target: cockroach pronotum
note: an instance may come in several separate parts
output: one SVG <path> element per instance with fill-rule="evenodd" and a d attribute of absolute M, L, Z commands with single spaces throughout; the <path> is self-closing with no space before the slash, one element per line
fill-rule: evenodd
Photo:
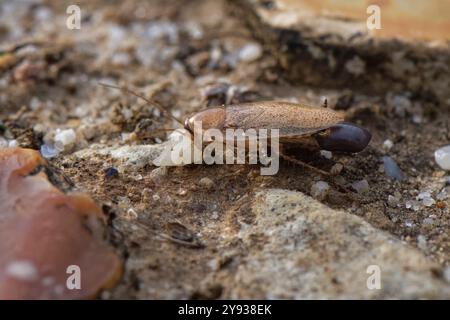
<path fill-rule="evenodd" d="M 281 145 L 286 144 L 301 146 L 311 150 L 324 150 L 351 153 L 356 153 L 365 149 L 371 139 L 371 133 L 366 129 L 350 122 L 345 122 L 343 113 L 327 108 L 326 100 L 322 108 L 293 103 L 274 101 L 263 101 L 213 107 L 196 113 L 184 121 L 184 128 L 192 134 L 194 133 L 194 122 L 201 121 L 203 129 L 217 129 L 223 131 L 227 129 L 240 129 L 244 130 L 251 129 L 279 129 L 279 141 Z M 124 87 L 102 84 L 107 87 L 116 88 L 136 96 L 157 107 L 162 112 L 182 124 L 182 122 L 174 117 L 161 106 L 154 102 Z M 322 174 L 327 175 L 331 174 L 280 152 L 280 156 L 289 161 L 305 166 Z"/>

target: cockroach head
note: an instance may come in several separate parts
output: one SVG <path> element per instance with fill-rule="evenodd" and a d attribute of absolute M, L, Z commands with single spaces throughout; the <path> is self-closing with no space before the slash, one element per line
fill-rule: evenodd
<path fill-rule="evenodd" d="M 347 122 L 342 122 L 333 126 L 314 135 L 316 140 L 322 149 L 330 151 L 356 153 L 364 150 L 371 140 L 371 133 L 366 129 L 355 124 Z"/>
<path fill-rule="evenodd" d="M 191 119 L 187 118 L 184 123 L 184 128 L 192 134 L 193 134 L 193 131 L 190 125 L 190 121 L 189 120 Z"/>
<path fill-rule="evenodd" d="M 210 108 L 196 113 L 187 119 L 184 124 L 184 128 L 193 134 L 196 124 L 201 124 L 202 131 L 213 128 L 216 129 L 222 129 L 224 124 L 225 118 L 225 112 L 224 108 L 218 107 L 214 108 Z"/>

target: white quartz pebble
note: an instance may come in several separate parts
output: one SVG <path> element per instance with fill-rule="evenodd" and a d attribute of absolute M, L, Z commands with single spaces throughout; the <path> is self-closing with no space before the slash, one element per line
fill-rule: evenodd
<path fill-rule="evenodd" d="M 434 154 L 436 163 L 444 170 L 450 170 L 450 145 L 446 145 L 448 146 L 445 146 L 436 150 Z"/>

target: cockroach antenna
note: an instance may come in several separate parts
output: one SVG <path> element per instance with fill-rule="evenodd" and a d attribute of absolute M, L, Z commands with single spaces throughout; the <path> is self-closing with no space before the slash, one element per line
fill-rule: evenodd
<path fill-rule="evenodd" d="M 182 121 L 176 117 L 174 116 L 169 112 L 162 106 L 160 104 L 153 100 L 151 100 L 136 92 L 126 87 L 124 87 L 108 84 L 102 83 L 98 83 L 101 85 L 105 87 L 116 89 L 120 90 L 126 93 L 131 94 L 141 99 L 149 104 L 154 106 L 161 112 L 165 115 L 179 123 L 183 126 L 184 125 Z"/>
<path fill-rule="evenodd" d="M 25 47 L 30 46 L 40 46 L 46 44 L 45 42 L 36 40 L 37 41 L 26 41 L 16 44 L 13 46 L 6 49 L 1 49 L 0 47 L 0 54 L 10 53 L 14 53 Z"/>

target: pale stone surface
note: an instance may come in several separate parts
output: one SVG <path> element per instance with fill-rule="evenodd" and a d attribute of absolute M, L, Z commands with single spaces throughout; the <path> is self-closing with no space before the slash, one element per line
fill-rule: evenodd
<path fill-rule="evenodd" d="M 92 145 L 88 148 L 80 150 L 73 154 L 76 157 L 82 159 L 90 159 L 91 157 L 102 156 L 110 156 L 114 159 L 121 161 L 126 166 L 141 168 L 148 164 L 152 165 L 154 160 L 160 156 L 167 145 L 167 143 L 161 143 L 163 144 L 147 145 L 121 146 L 122 147 L 108 147 L 101 145 Z"/>
<path fill-rule="evenodd" d="M 388 234 L 373 227 L 358 217 L 344 212 L 331 209 L 301 193 L 286 190 L 272 189 L 258 194 L 253 209 L 255 216 L 255 223 L 240 232 L 243 243 L 249 247 L 250 253 L 236 271 L 233 284 L 228 287 L 228 295 L 233 298 L 256 298 L 335 299 L 354 298 L 358 299 L 381 298 L 400 299 L 423 298 L 450 298 L 450 287 L 443 278 L 437 276 L 438 265 L 430 261 L 419 251 L 408 246 Z M 366 283 L 370 274 L 365 272 L 370 265 L 379 265 L 381 272 L 381 290 L 368 290 Z M 256 235 L 265 238 L 264 244 L 256 248 L 252 248 L 252 242 Z"/>
<path fill-rule="evenodd" d="M 284 13 L 288 12 L 298 19 L 293 19 L 294 23 L 301 19 L 305 20 L 309 19 L 326 17 L 330 19 L 340 20 L 343 17 L 347 18 L 346 23 L 351 22 L 356 25 L 357 22 L 361 23 L 361 32 L 368 32 L 376 36 L 383 37 L 400 37 L 404 39 L 434 40 L 449 39 L 448 29 L 450 26 L 450 3 L 443 1 L 434 1 L 406 0 L 386 1 L 372 2 L 364 0 L 353 0 L 349 6 L 349 0 L 318 0 L 314 1 L 302 0 L 277 0 L 276 3 L 279 9 L 272 14 L 274 20 L 278 19 L 286 25 L 290 22 L 286 19 L 282 19 Z M 369 19 L 375 12 L 373 7 L 369 8 L 370 3 L 376 4 L 380 11 L 380 20 L 381 28 L 377 29 L 367 30 L 365 21 L 373 23 L 373 19 Z M 331 31 L 336 31 L 330 28 Z"/>

